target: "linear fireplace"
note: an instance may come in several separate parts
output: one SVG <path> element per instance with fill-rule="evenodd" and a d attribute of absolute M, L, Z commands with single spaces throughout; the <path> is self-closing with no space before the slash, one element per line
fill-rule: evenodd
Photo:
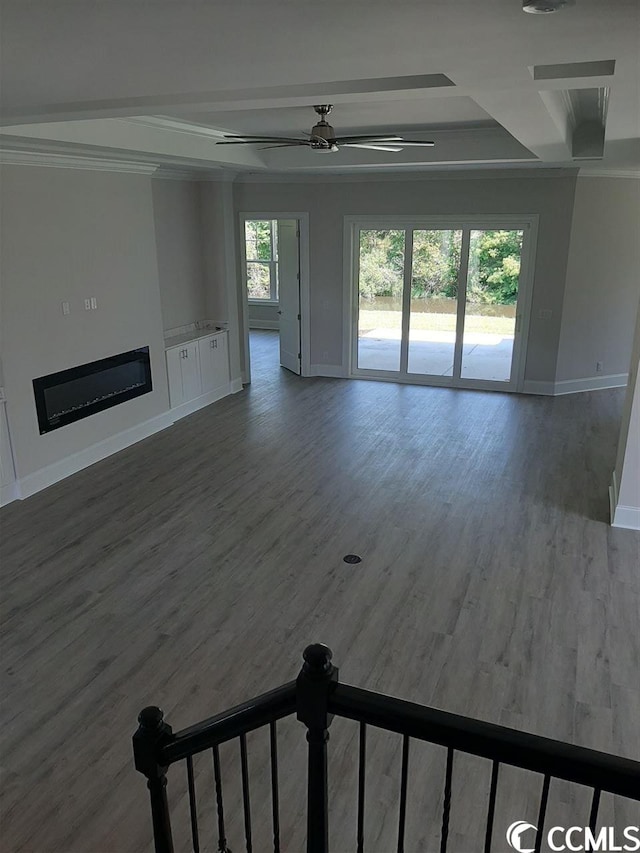
<path fill-rule="evenodd" d="M 149 347 L 147 346 L 32 380 L 40 433 L 41 435 L 151 391 L 152 387 Z"/>

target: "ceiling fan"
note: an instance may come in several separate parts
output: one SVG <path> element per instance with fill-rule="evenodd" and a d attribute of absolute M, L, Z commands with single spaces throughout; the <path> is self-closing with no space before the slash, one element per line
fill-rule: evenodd
<path fill-rule="evenodd" d="M 336 152 L 342 147 L 391 152 L 400 152 L 406 147 L 432 147 L 435 143 L 431 141 L 408 141 L 396 135 L 365 134 L 337 137 L 333 128 L 325 119 L 332 109 L 332 105 L 315 105 L 313 108 L 320 118 L 306 138 L 266 136 L 238 134 L 225 134 L 225 140 L 215 143 L 220 145 L 245 144 L 258 144 L 267 143 L 264 148 L 272 148 L 306 146 L 315 151 L 324 152 Z"/>

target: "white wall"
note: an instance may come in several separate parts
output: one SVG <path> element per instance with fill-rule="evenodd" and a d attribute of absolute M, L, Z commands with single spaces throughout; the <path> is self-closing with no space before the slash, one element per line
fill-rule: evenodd
<path fill-rule="evenodd" d="M 612 525 L 640 530 L 640 311 L 637 312 L 632 356 L 629 371 L 629 382 L 623 411 L 616 463 L 613 479 L 612 510 Z"/>
<path fill-rule="evenodd" d="M 640 293 L 640 181 L 630 178 L 579 177 L 577 182 L 567 272 L 556 381 L 576 380 L 596 376 L 596 361 L 603 362 L 602 376 L 616 376 L 627 374 Z"/>
<path fill-rule="evenodd" d="M 224 285 L 226 273 L 224 236 L 225 228 L 225 213 L 220 184 L 216 182 L 203 182 L 199 186 L 202 245 L 207 309 L 207 316 L 212 320 L 226 322 L 228 317 L 227 295 Z"/>
<path fill-rule="evenodd" d="M 159 282 L 164 330 L 187 325 L 207 317 L 207 302 L 205 285 L 199 184 L 193 182 L 169 180 L 153 180 L 153 202 Z"/>
<path fill-rule="evenodd" d="M 554 383 L 575 183 L 575 177 L 561 173 L 561 177 L 512 177 L 503 171 L 477 178 L 471 174 L 425 179 L 422 174 L 409 179 L 352 181 L 348 178 L 285 183 L 237 182 L 235 186 L 236 211 L 249 212 L 309 211 L 310 215 L 310 279 L 311 364 L 341 365 L 343 354 L 343 223 L 345 215 L 382 215 L 539 214 L 538 248 L 525 379 Z M 539 319 L 538 314 L 543 308 L 551 311 L 551 319 Z"/>
<path fill-rule="evenodd" d="M 161 307 L 156 256 L 151 179 L 146 176 L 41 167 L 5 166 L 2 170 L 1 227 L 1 354 L 7 398 L 7 408 L 18 478 L 22 478 L 167 411 L 169 406 L 163 345 Z M 153 386 L 152 392 L 42 436 L 39 432 L 32 388 L 32 379 L 137 347 L 150 346 Z M 96 296 L 99 310 L 84 311 L 83 299 Z M 71 315 L 62 314 L 61 301 L 70 301 Z"/>
<path fill-rule="evenodd" d="M 231 382 L 240 382 L 243 367 L 242 360 L 244 331 L 240 329 L 242 314 L 242 293 L 237 245 L 236 224 L 233 202 L 233 189 L 231 181 L 211 181 L 201 183 L 200 192 L 203 250 L 205 262 L 205 281 L 208 318 L 225 324 L 229 332 L 229 358 Z"/>

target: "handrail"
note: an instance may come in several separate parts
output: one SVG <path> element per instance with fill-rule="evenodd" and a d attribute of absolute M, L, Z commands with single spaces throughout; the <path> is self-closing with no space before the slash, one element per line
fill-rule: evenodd
<path fill-rule="evenodd" d="M 511 765 L 640 800 L 640 762 L 458 715 L 340 683 L 334 683 L 329 693 L 328 708 L 330 713 L 398 733 Z"/>
<path fill-rule="evenodd" d="M 294 713 L 307 730 L 308 757 L 307 772 L 307 853 L 329 853 L 328 751 L 329 728 L 335 715 L 360 723 L 357 819 L 358 852 L 364 849 L 366 730 L 368 725 L 403 735 L 398 822 L 398 852 L 404 849 L 410 738 L 447 747 L 440 850 L 446 853 L 449 828 L 454 757 L 457 752 L 479 756 L 492 761 L 484 851 L 491 851 L 501 763 L 544 775 L 539 806 L 536 850 L 540 850 L 551 779 L 561 779 L 593 788 L 588 829 L 595 831 L 602 791 L 640 801 L 640 762 L 466 717 L 340 683 L 330 648 L 318 643 L 305 648 L 303 666 L 297 679 L 174 734 L 159 707 L 149 706 L 139 713 L 139 729 L 133 734 L 134 766 L 147 778 L 156 853 L 174 853 L 170 813 L 166 789 L 168 766 L 184 758 L 186 763 L 193 852 L 199 853 L 198 806 L 192 756 L 211 747 L 218 829 L 218 851 L 228 853 L 218 744 L 239 737 L 246 850 L 251 852 L 251 818 L 246 733 L 269 725 L 273 844 L 275 853 L 280 850 L 277 738 L 276 721 Z"/>
<path fill-rule="evenodd" d="M 296 681 L 291 681 L 273 690 L 256 697 L 221 713 L 175 733 L 159 748 L 159 763 L 168 766 L 175 762 L 287 716 L 296 710 Z"/>

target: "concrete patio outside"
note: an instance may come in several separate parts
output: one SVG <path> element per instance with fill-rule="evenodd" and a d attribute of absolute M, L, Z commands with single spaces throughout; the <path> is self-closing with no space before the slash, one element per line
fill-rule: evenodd
<path fill-rule="evenodd" d="M 472 332 L 465 334 L 463 343 L 462 378 L 500 381 L 509 381 L 511 368 L 514 335 Z M 410 332 L 409 343 L 408 372 L 423 375 L 452 376 L 455 340 L 455 331 L 434 331 L 415 329 Z M 360 333 L 358 337 L 358 352 L 357 367 L 361 369 L 399 371 L 401 335 L 400 329 L 376 328 Z"/>

